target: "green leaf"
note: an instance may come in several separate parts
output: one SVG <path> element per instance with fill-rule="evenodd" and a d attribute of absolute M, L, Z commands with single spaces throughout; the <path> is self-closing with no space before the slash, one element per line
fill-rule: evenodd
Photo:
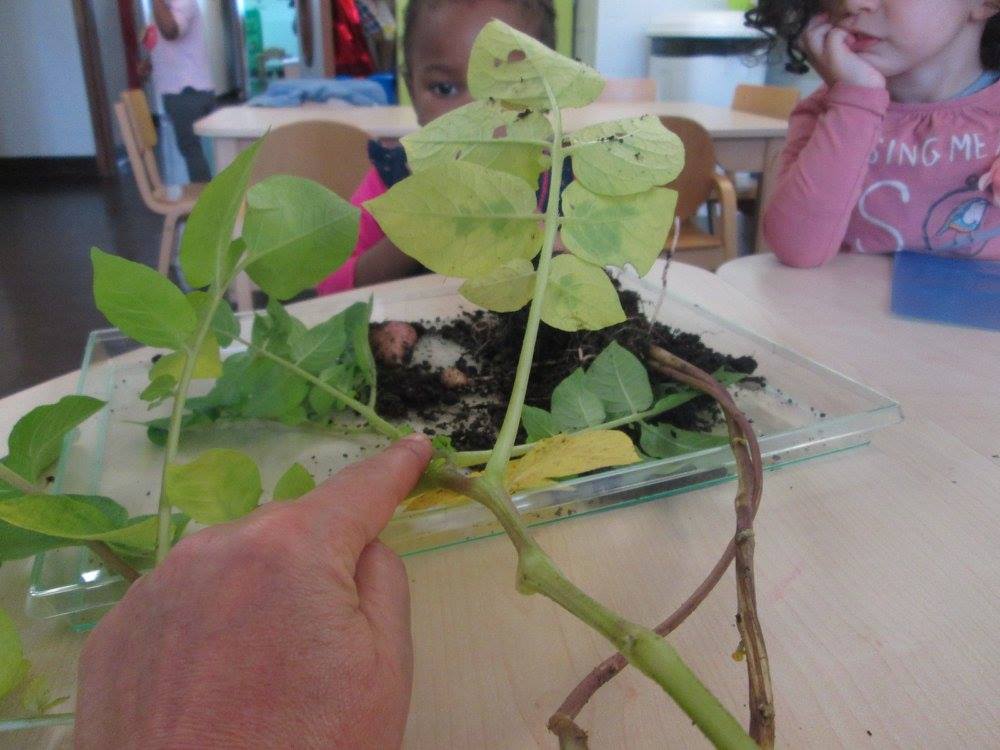
<path fill-rule="evenodd" d="M 339 314 L 308 330 L 294 334 L 289 339 L 292 362 L 312 374 L 317 374 L 337 361 L 347 347 L 347 335 L 344 318 Z"/>
<path fill-rule="evenodd" d="M 497 101 L 470 102 L 437 118 L 416 132 L 402 138 L 411 171 L 418 172 L 433 165 L 463 160 L 519 177 L 530 185 L 537 185 L 539 174 L 551 165 L 547 151 L 551 146 L 552 128 L 547 118 L 535 111 L 505 109 Z"/>
<path fill-rule="evenodd" d="M 584 262 L 571 255 L 559 255 L 552 262 L 549 281 L 542 309 L 542 318 L 545 323 L 555 328 L 570 332 L 580 330 L 596 330 L 622 322 L 626 319 L 617 292 L 602 268 Z"/>
<path fill-rule="evenodd" d="M 259 140 L 239 154 L 230 165 L 216 176 L 202 191 L 186 223 L 179 250 L 179 260 L 186 281 L 194 287 L 202 287 L 214 283 L 220 285 L 228 281 L 239 255 L 231 251 L 235 222 L 243 203 L 257 154 L 263 140 Z"/>
<path fill-rule="evenodd" d="M 152 268 L 105 253 L 92 247 L 91 256 L 94 272 L 94 296 L 97 307 L 112 324 L 137 341 L 146 345 L 181 350 L 198 325 L 195 312 L 180 290 Z"/>
<path fill-rule="evenodd" d="M 653 394 L 646 368 L 635 355 L 613 340 L 596 358 L 586 372 L 585 381 L 586 387 L 600 398 L 609 413 L 614 416 L 639 413 L 649 408 L 653 401 Z"/>
<path fill-rule="evenodd" d="M 677 192 L 664 188 L 652 188 L 644 192 L 626 196 L 602 196 L 590 191 L 576 180 L 564 190 L 562 203 L 564 212 L 561 235 L 566 246 L 573 254 L 594 265 L 622 267 L 629 262 L 641 276 L 646 275 L 663 250 L 672 222 L 677 200 Z"/>
<path fill-rule="evenodd" d="M 468 71 L 468 85 L 473 98 L 480 100 L 492 99 L 537 109 L 551 109 L 546 83 L 559 107 L 580 107 L 595 101 L 603 89 L 604 81 L 596 71 L 585 65 L 560 55 L 535 39 L 495 19 L 487 24 L 477 36 L 470 55 Z"/>
<path fill-rule="evenodd" d="M 301 378 L 281 365 L 270 360 L 258 359 L 248 367 L 242 378 L 241 388 L 246 400 L 242 407 L 242 414 L 247 417 L 276 419 L 289 412 L 304 401 L 308 394 L 308 384 Z"/>
<path fill-rule="evenodd" d="M 110 499 L 94 496 L 60 495 L 27 495 L 19 497 L 0 500 L 0 519 L 16 527 L 63 540 L 94 540 L 112 542 L 138 549 L 154 548 L 156 541 L 156 518 L 150 518 L 137 523 L 124 519 L 124 509 L 109 513 L 108 508 L 121 508 Z"/>
<path fill-rule="evenodd" d="M 527 434 L 527 442 L 533 442 L 557 435 L 560 431 L 551 413 L 541 408 L 525 405 L 522 410 L 522 424 Z"/>
<path fill-rule="evenodd" d="M 354 303 L 343 312 L 348 339 L 351 345 L 355 365 L 369 387 L 370 394 L 369 401 L 373 404 L 376 391 L 377 373 L 375 360 L 371 348 L 369 336 L 370 320 L 373 307 L 373 297 L 369 297 L 367 302 Z"/>
<path fill-rule="evenodd" d="M 436 273 L 463 278 L 482 277 L 512 259 L 531 260 L 540 250 L 542 238 L 540 225 L 541 217 L 536 211 L 535 189 L 519 178 L 469 163 L 460 161 L 430 167 L 394 185 L 389 191 L 365 204 L 388 237 L 403 251 Z"/>
<path fill-rule="evenodd" d="M 278 501 L 294 500 L 313 490 L 316 484 L 311 474 L 300 463 L 293 463 L 289 469 L 283 474 L 276 484 L 273 494 L 273 500 Z"/>
<path fill-rule="evenodd" d="M 73 395 L 61 398 L 57 403 L 40 406 L 33 409 L 15 424 L 8 439 L 10 455 L 4 459 L 5 466 L 34 484 L 45 470 L 58 459 L 65 436 L 104 406 L 106 402 L 86 396 Z"/>
<path fill-rule="evenodd" d="M 536 276 L 535 268 L 530 261 L 520 258 L 509 261 L 482 277 L 466 280 L 459 289 L 460 293 L 471 302 L 492 311 L 501 312 L 510 312 L 520 309 L 530 301 L 533 295 Z"/>
<path fill-rule="evenodd" d="M 63 696 L 53 697 L 48 679 L 42 675 L 31 675 L 24 687 L 20 701 L 25 711 L 34 716 L 45 714 L 53 708 L 68 700 L 70 696 Z"/>
<path fill-rule="evenodd" d="M 359 372 L 354 363 L 340 363 L 322 371 L 318 376 L 321 381 L 352 397 L 357 397 L 356 383 Z M 314 413 L 325 418 L 332 410 L 339 410 L 345 407 L 332 394 L 314 385 L 309 391 L 308 402 Z"/>
<path fill-rule="evenodd" d="M 642 422 L 640 436 L 640 448 L 648 455 L 654 458 L 665 458 L 684 454 L 725 445 L 729 442 L 727 437 L 706 433 L 694 432 L 681 429 L 668 424 L 661 424 L 653 425 Z"/>
<path fill-rule="evenodd" d="M 287 299 L 316 284 L 345 262 L 356 245 L 358 234 L 359 210 L 323 186 L 306 179 L 285 175 L 277 175 L 266 179 L 253 186 L 247 194 L 247 208 L 243 234 L 250 262 L 246 272 L 268 294 L 279 299 Z"/>
<path fill-rule="evenodd" d="M 642 192 L 652 187 L 665 185 L 673 181 L 682 171 L 684 164 L 684 147 L 680 138 L 666 128 L 656 116 L 645 116 L 589 126 L 573 133 L 571 141 L 574 177 L 592 192 L 604 195 L 625 195 Z"/>
<path fill-rule="evenodd" d="M 206 524 L 220 523 L 242 517 L 255 508 L 262 492 L 261 479 L 257 466 L 249 456 L 238 451 L 223 449 L 208 450 L 189 464 L 170 464 L 165 471 L 165 491 L 168 501 L 198 522 Z"/>
<path fill-rule="evenodd" d="M 196 358 L 192 377 L 196 379 L 213 379 L 222 375 L 219 345 L 213 333 L 208 332 L 203 340 Z M 152 383 L 164 377 L 168 377 L 176 382 L 180 380 L 188 355 L 184 350 L 164 355 L 150 368 L 149 377 Z"/>
<path fill-rule="evenodd" d="M 240 330 L 239 323 L 229 303 L 223 299 L 216 306 L 212 317 L 211 330 L 214 334 L 220 346 L 225 347 L 230 345 L 235 337 L 239 336 Z M 204 317 L 212 303 L 212 296 L 205 291 L 192 291 L 185 296 L 194 309 L 199 322 L 203 321 Z"/>
<path fill-rule="evenodd" d="M 556 386 L 552 394 L 551 415 L 560 432 L 566 432 L 581 428 L 596 426 L 605 421 L 606 412 L 600 397 L 588 389 L 586 379 L 582 370 L 577 369 Z"/>
<path fill-rule="evenodd" d="M 139 395 L 141 400 L 151 402 L 150 408 L 157 406 L 166 399 L 173 396 L 177 381 L 172 375 L 162 375 L 153 379 Z"/>
<path fill-rule="evenodd" d="M 0 608 L 0 698 L 4 697 L 20 683 L 24 676 L 23 661 L 23 649 L 21 639 L 13 621 L 7 613 Z"/>
<path fill-rule="evenodd" d="M 166 445 L 170 421 L 169 416 L 147 422 L 147 438 L 154 444 L 161 447 Z M 193 427 L 213 423 L 213 418 L 205 412 L 188 412 L 181 418 L 181 428 L 182 432 Z"/>

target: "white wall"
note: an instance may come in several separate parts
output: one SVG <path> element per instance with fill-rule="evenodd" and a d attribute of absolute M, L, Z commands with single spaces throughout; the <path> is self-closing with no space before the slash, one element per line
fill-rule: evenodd
<path fill-rule="evenodd" d="M 67 0 L 0 0 L 0 137 L 0 157 L 63 156 L 93 156 L 96 152 L 72 7 Z"/>
<path fill-rule="evenodd" d="M 578 0 L 576 26 L 576 54 L 585 62 L 594 66 L 606 77 L 646 77 L 649 46 L 646 30 L 652 19 L 661 14 L 675 11 L 728 9 L 727 0 Z"/>

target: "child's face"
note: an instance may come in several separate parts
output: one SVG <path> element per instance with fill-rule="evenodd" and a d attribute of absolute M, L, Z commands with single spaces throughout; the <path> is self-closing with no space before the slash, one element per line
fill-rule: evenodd
<path fill-rule="evenodd" d="M 868 62 L 888 79 L 938 63 L 943 55 L 978 55 L 984 22 L 996 11 L 991 0 L 826 0 L 825 5 L 833 20 L 837 25 L 853 33 L 852 50 Z"/>
<path fill-rule="evenodd" d="M 526 13 L 519 3 L 496 0 L 480 0 L 476 2 L 446 2 L 431 6 L 420 13 L 411 41 L 409 89 L 419 124 L 422 126 L 439 116 L 471 101 L 467 86 L 466 73 L 472 46 L 479 31 L 491 20 L 498 19 L 523 32 L 533 35 L 538 34 L 538 19 Z"/>

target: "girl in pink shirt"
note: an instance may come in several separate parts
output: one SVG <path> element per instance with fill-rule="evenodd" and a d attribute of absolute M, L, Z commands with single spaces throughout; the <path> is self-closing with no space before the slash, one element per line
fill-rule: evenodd
<path fill-rule="evenodd" d="M 765 239 L 784 264 L 806 267 L 822 265 L 841 250 L 870 253 L 892 253 L 904 249 L 1000 260 L 1000 58 L 1000 10 L 997 0 L 762 0 L 748 15 L 749 23 L 787 42 L 791 72 L 804 72 L 807 59 L 827 84 L 797 107 L 790 119 L 787 145 L 781 157 L 777 183 L 763 218 Z"/>
<path fill-rule="evenodd" d="M 553 0 L 411 0 L 406 11 L 403 44 L 406 82 L 420 126 L 472 100 L 466 84 L 466 71 L 473 42 L 481 29 L 492 19 L 499 19 L 553 47 L 555 41 Z M 371 142 L 368 149 L 373 166 L 351 199 L 352 204 L 361 208 L 358 244 L 347 262 L 317 286 L 317 293 L 325 294 L 411 275 L 422 271 L 422 266 L 397 248 L 386 236 L 372 216 L 362 206 L 363 202 L 382 194 L 393 184 L 408 175 L 403 148 Z"/>

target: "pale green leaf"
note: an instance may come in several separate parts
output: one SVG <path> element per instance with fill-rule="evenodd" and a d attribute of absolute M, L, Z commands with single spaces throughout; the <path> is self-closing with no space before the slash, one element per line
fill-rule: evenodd
<path fill-rule="evenodd" d="M 108 512 L 107 507 L 119 507 L 108 498 L 70 495 L 27 495 L 0 501 L 0 520 L 25 530 L 61 539 L 82 541 L 93 540 L 112 542 L 138 549 L 153 548 L 156 538 L 156 518 L 151 518 L 137 522 L 123 519 L 124 511 Z"/>
<path fill-rule="evenodd" d="M 600 267 L 586 263 L 571 255 L 564 254 L 553 259 L 546 294 L 542 308 L 542 318 L 545 323 L 555 328 L 566 331 L 587 330 L 596 330 L 622 322 L 626 319 L 617 292 L 605 272 Z"/>
<path fill-rule="evenodd" d="M 640 448 L 648 455 L 654 458 L 665 458 L 721 446 L 727 445 L 729 441 L 727 437 L 705 433 L 683 430 L 668 424 L 659 424 L 653 425 L 642 422 L 640 436 Z"/>
<path fill-rule="evenodd" d="M 534 109 L 550 109 L 552 105 L 547 91 L 551 91 L 559 107 L 580 107 L 595 101 L 603 89 L 604 81 L 594 69 L 561 55 L 530 36 L 514 29 L 495 19 L 487 24 L 477 36 L 470 55 L 468 71 L 469 90 L 474 98 L 480 100 L 493 99 Z"/>
<path fill-rule="evenodd" d="M 582 370 L 577 369 L 556 386 L 552 393 L 551 402 L 551 415 L 560 432 L 599 425 L 605 420 L 606 412 L 600 397 L 588 389 L 587 381 Z"/>
<path fill-rule="evenodd" d="M 168 501 L 199 523 L 209 524 L 220 523 L 242 517 L 255 508 L 262 492 L 261 479 L 258 467 L 250 457 L 238 451 L 225 449 L 208 450 L 190 463 L 168 465 L 165 475 L 165 490 Z"/>
<path fill-rule="evenodd" d="M 519 177 L 531 185 L 537 184 L 539 174 L 550 166 L 550 159 L 546 151 L 551 148 L 552 128 L 546 117 L 530 110 L 515 110 L 504 108 L 496 101 L 470 102 L 437 118 L 416 132 L 402 138 L 411 171 L 418 172 L 435 164 L 464 160 Z"/>
<path fill-rule="evenodd" d="M 635 355 L 613 340 L 596 358 L 586 372 L 585 381 L 586 387 L 600 398 L 609 413 L 614 416 L 639 413 L 649 408 L 653 401 L 653 394 L 646 368 Z"/>
<path fill-rule="evenodd" d="M 105 253 L 92 247 L 91 256 L 94 273 L 94 296 L 97 307 L 112 324 L 137 341 L 150 346 L 180 350 L 197 327 L 195 311 L 179 289 L 152 268 Z"/>
<path fill-rule="evenodd" d="M 560 431 L 551 413 L 541 408 L 525 405 L 522 410 L 522 424 L 527 434 L 527 442 L 533 442 L 559 434 Z"/>
<path fill-rule="evenodd" d="M 556 479 L 572 476 L 599 469 L 632 464 L 641 460 L 628 436 L 620 431 L 608 430 L 595 430 L 568 435 L 562 434 L 537 442 L 524 457 L 509 464 L 505 475 L 505 487 L 512 493 L 549 484 Z"/>
<path fill-rule="evenodd" d="M 684 164 L 684 147 L 680 138 L 666 128 L 657 117 L 646 115 L 641 117 L 593 125 L 574 132 L 571 137 L 574 177 L 591 191 L 603 195 L 625 195 L 642 192 L 652 187 L 665 185 L 673 181 L 682 171 Z"/>
<path fill-rule="evenodd" d="M 22 559 L 34 556 L 46 550 L 68 546 L 76 546 L 76 542 L 15 526 L 0 520 L 0 561 Z M 119 527 L 127 523 L 127 511 L 110 499 L 98 496 L 74 496 L 75 500 L 92 506 L 108 518 L 110 526 Z M 4 495 L 4 499 L 21 498 L 21 493 Z"/>
<path fill-rule="evenodd" d="M 672 223 L 677 200 L 677 192 L 666 188 L 652 188 L 637 194 L 625 196 L 604 196 L 592 192 L 575 180 L 564 190 L 562 203 L 564 214 L 561 231 L 563 242 L 572 253 L 584 260 L 597 265 L 622 267 L 629 262 L 641 276 L 646 275 L 663 250 Z"/>
<path fill-rule="evenodd" d="M 45 470 L 58 459 L 65 435 L 102 409 L 106 402 L 87 396 L 74 395 L 62 397 L 57 403 L 38 406 L 19 419 L 8 436 L 9 452 L 3 463 L 10 469 L 31 482 L 36 482 Z"/>
<path fill-rule="evenodd" d="M 394 185 L 389 191 L 365 204 L 388 237 L 403 251 L 434 272 L 454 277 L 471 278 L 484 276 L 508 261 L 519 258 L 529 260 L 540 251 L 542 236 L 540 225 L 541 217 L 536 211 L 536 190 L 517 177 L 469 163 L 460 161 L 430 167 Z"/>
<path fill-rule="evenodd" d="M 278 480 L 273 493 L 273 500 L 278 501 L 294 500 L 306 494 L 314 489 L 316 484 L 311 474 L 300 463 L 294 463 Z"/>
<path fill-rule="evenodd" d="M 230 165 L 216 176 L 202 191 L 186 223 L 179 250 L 179 260 L 186 281 L 193 287 L 203 287 L 213 283 L 222 284 L 228 281 L 239 255 L 232 251 L 232 238 L 236 220 L 244 200 L 256 157 L 262 141 L 258 140 L 239 154 Z"/>
<path fill-rule="evenodd" d="M 149 409 L 158 405 L 168 398 L 173 396 L 177 383 L 175 377 L 171 375 L 162 375 L 153 379 L 139 395 L 141 400 L 151 402 Z"/>
<path fill-rule="evenodd" d="M 285 175 L 277 175 L 266 179 L 253 186 L 247 194 L 247 207 L 243 230 L 249 261 L 246 272 L 268 294 L 279 299 L 287 299 L 316 284 L 346 261 L 357 242 L 359 210 L 323 186 L 306 179 Z"/>
<path fill-rule="evenodd" d="M 4 697 L 20 683 L 24 676 L 23 661 L 23 649 L 21 639 L 12 619 L 4 610 L 0 609 L 0 698 Z"/>
<path fill-rule="evenodd" d="M 525 306 L 532 298 L 537 275 L 533 265 L 529 260 L 519 258 L 507 262 L 484 276 L 466 280 L 458 291 L 467 299 L 477 305 L 496 312 L 513 312 Z"/>
<path fill-rule="evenodd" d="M 222 298 L 215 307 L 212 318 L 211 328 L 220 346 L 225 347 L 232 343 L 233 339 L 241 333 L 239 323 L 231 307 L 227 301 Z M 196 312 L 199 323 L 203 321 L 206 314 L 213 301 L 213 296 L 203 291 L 192 291 L 185 296 Z"/>
<path fill-rule="evenodd" d="M 213 379 L 219 377 L 222 372 L 219 345 L 213 333 L 209 332 L 205 335 L 195 361 L 192 377 L 196 379 Z M 179 382 L 188 357 L 187 352 L 179 351 L 161 356 L 150 369 L 149 376 L 151 383 L 163 377 L 171 377 L 175 382 Z"/>

